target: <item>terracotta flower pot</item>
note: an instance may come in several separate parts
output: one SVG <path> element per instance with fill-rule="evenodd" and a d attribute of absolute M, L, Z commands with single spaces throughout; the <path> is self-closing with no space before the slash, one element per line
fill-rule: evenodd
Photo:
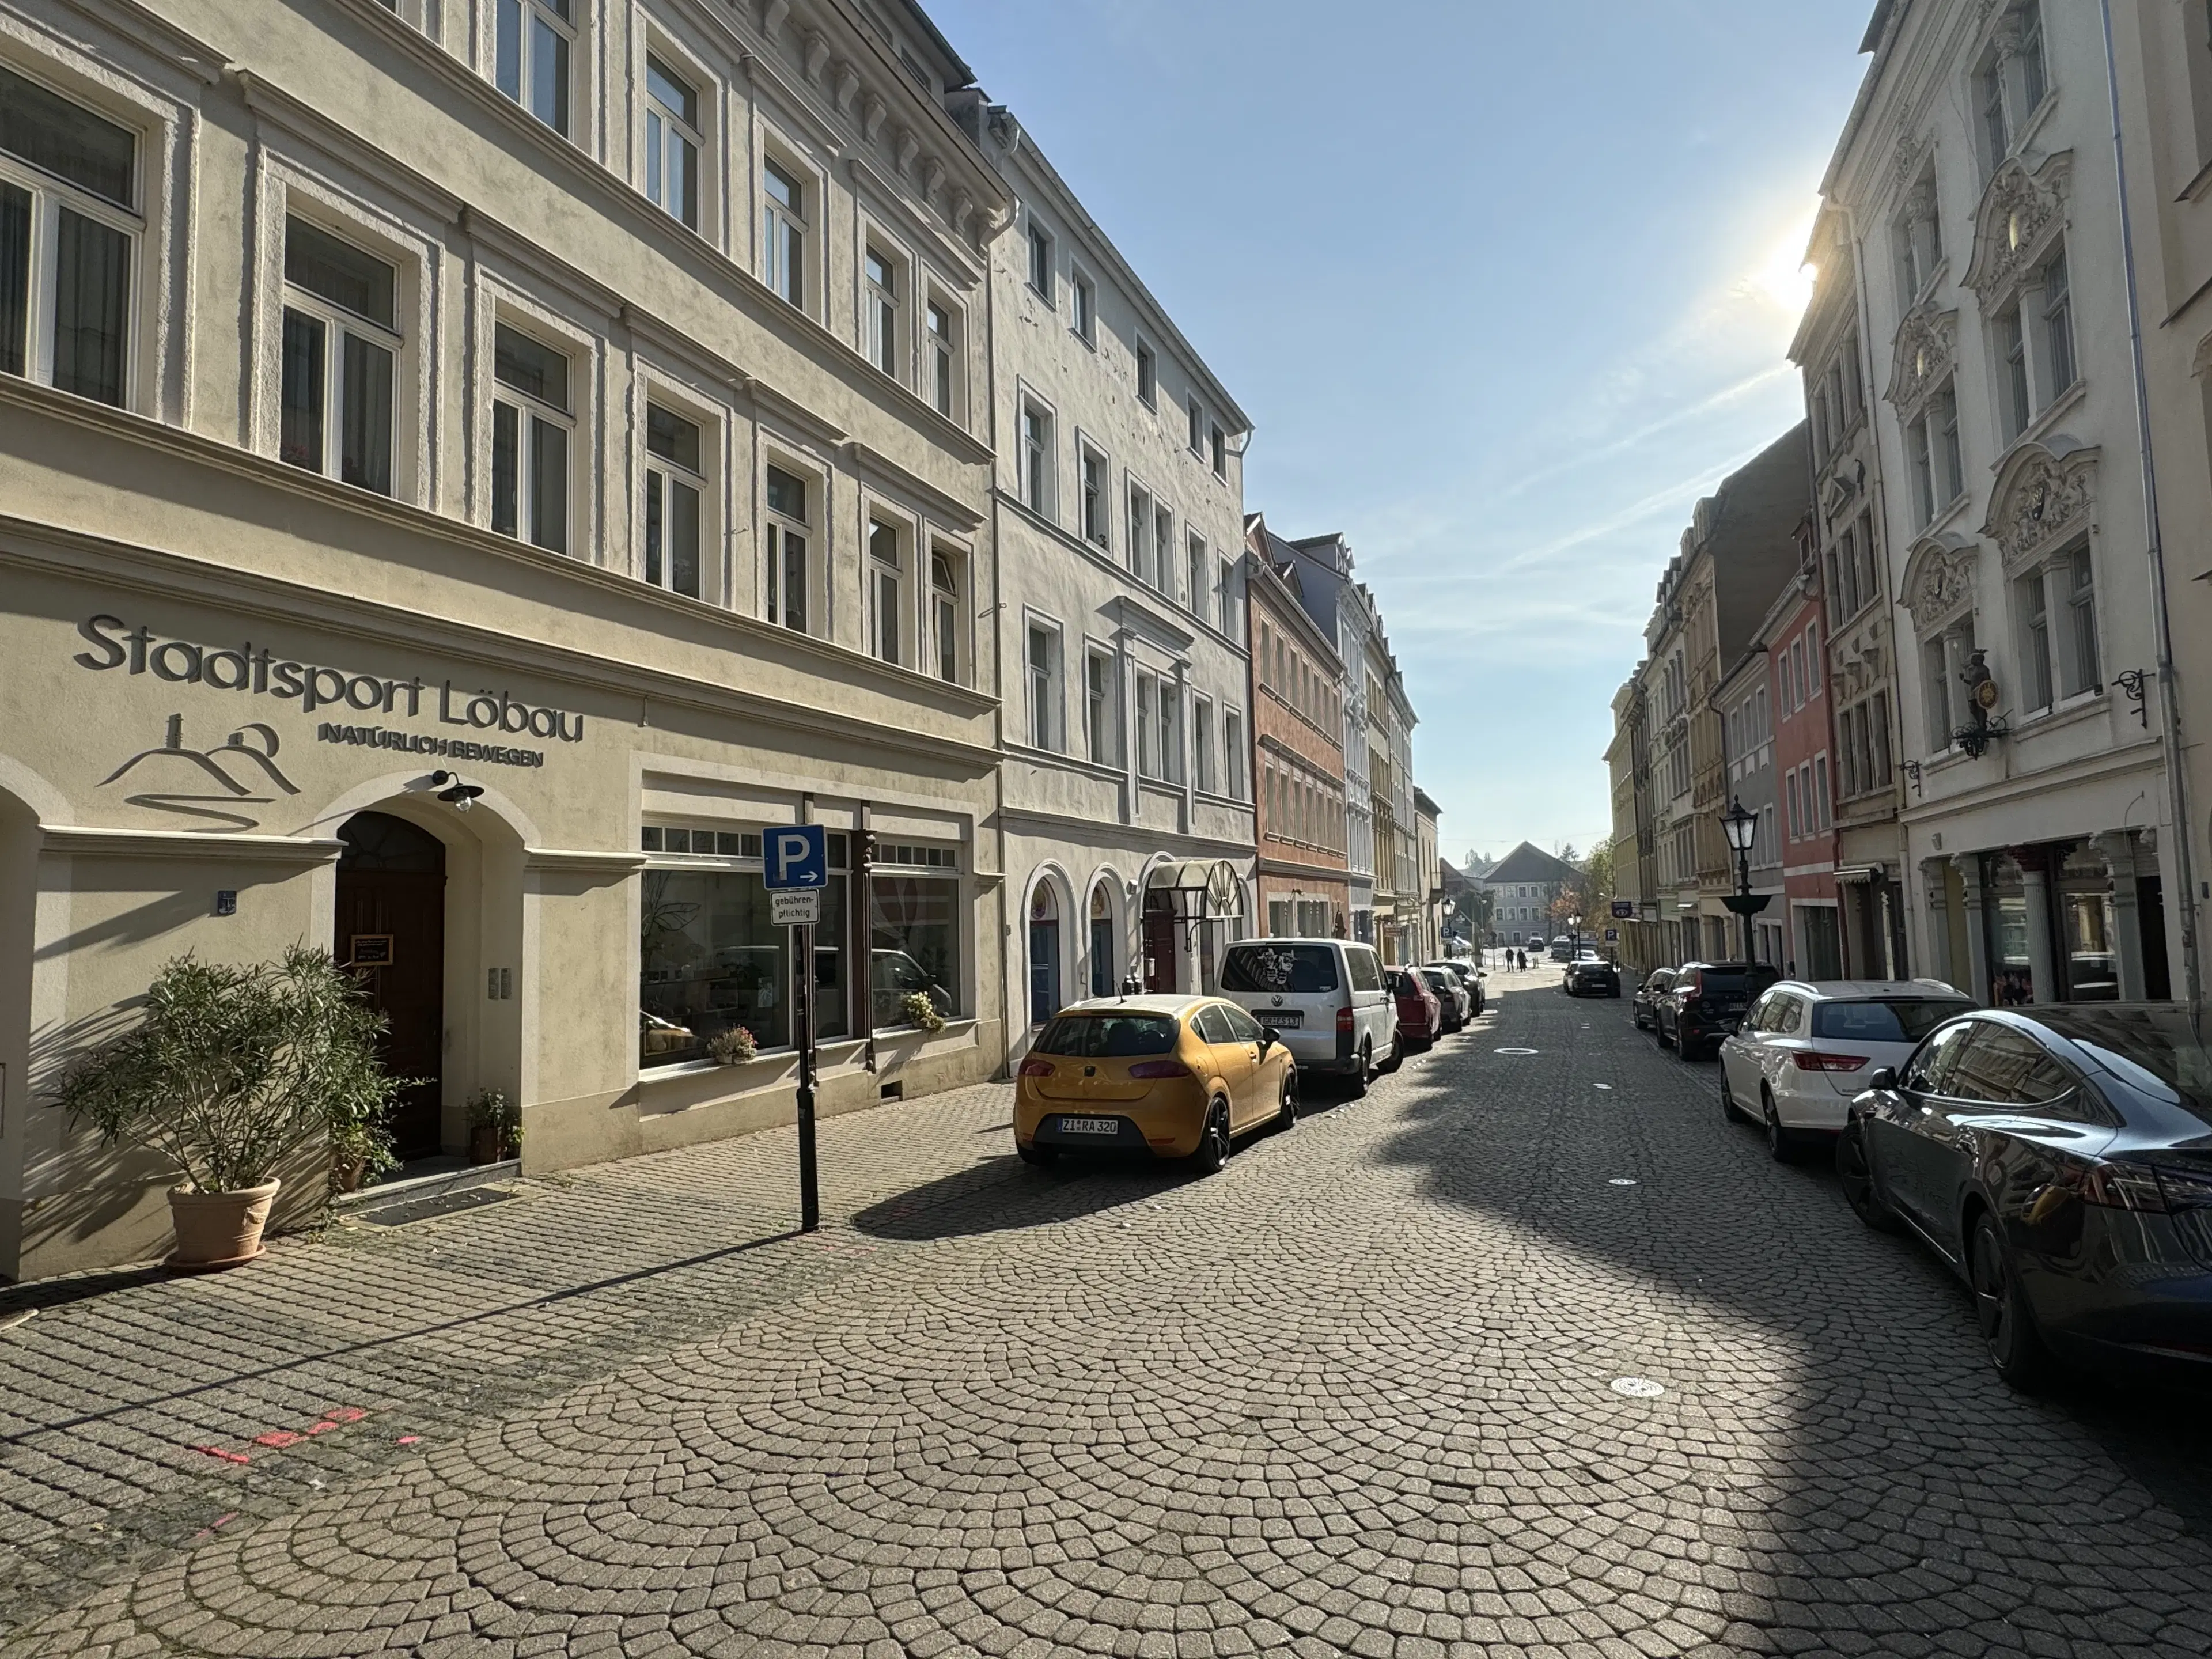
<path fill-rule="evenodd" d="M 273 1179 L 258 1187 L 233 1192 L 207 1193 L 177 1188 L 168 1193 L 177 1248 L 167 1260 L 170 1266 L 191 1270 L 222 1268 L 252 1261 L 263 1254 L 263 1233 L 280 1181 Z"/>

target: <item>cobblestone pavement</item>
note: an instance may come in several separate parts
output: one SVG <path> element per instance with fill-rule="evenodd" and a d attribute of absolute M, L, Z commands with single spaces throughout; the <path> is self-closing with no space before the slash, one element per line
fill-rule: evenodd
<path fill-rule="evenodd" d="M 0 1338 L 0 1594 L 17 1655 L 684 1654 L 1309 1655 L 2202 1654 L 2212 1648 L 2212 1449 L 2203 1404 L 2083 1386 L 2049 1401 L 2015 1397 L 1986 1371 L 1962 1295 L 1911 1246 L 1860 1229 L 1825 1173 L 1774 1165 L 1753 1133 L 1723 1125 L 1712 1066 L 1679 1064 L 1630 1030 L 1626 1002 L 1568 1001 L 1535 972 L 1513 979 L 1484 1023 L 1349 1103 L 1251 1142 L 1212 1180 L 1140 1168 L 1042 1174 L 1010 1159 L 1006 1090 L 974 1090 L 825 1124 L 826 1234 L 787 1237 L 791 1137 L 775 1134 L 600 1169 L 453 1218 L 290 1243 L 252 1271 L 55 1303 Z"/>

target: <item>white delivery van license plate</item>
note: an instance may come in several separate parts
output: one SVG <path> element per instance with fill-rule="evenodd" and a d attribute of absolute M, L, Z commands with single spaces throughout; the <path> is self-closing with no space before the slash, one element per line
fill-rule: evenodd
<path fill-rule="evenodd" d="M 1261 1012 L 1256 1017 L 1262 1024 L 1279 1030 L 1292 1030 L 1303 1028 L 1303 1011 L 1289 1009 L 1272 1009 Z"/>
<path fill-rule="evenodd" d="M 1074 1117 L 1061 1117 L 1059 1121 L 1059 1127 L 1065 1133 L 1111 1136 L 1119 1134 L 1118 1121 L 1112 1119 Z"/>

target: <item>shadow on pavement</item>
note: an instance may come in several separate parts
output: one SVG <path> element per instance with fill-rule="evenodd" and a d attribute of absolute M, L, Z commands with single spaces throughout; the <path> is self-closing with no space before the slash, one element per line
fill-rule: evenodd
<path fill-rule="evenodd" d="M 1503 1016 L 1480 1046 L 1425 1072 L 1397 1107 L 1385 1158 L 1418 1173 L 1429 1199 L 1498 1223 L 1498 1281 L 1480 1288 L 1504 1319 L 1540 1304 L 1549 1325 L 1581 1334 L 1534 1363 L 1657 1379 L 1685 1461 L 1672 1493 L 1707 1547 L 1739 1552 L 1747 1601 L 1725 1650 L 1849 1627 L 1885 1650 L 1928 1654 L 1944 1639 L 1987 1641 L 2001 1618 L 2086 1645 L 2100 1640 L 2087 1601 L 2044 1595 L 2043 1584 L 2094 1583 L 2100 1606 L 2133 1603 L 2130 1639 L 2201 1644 L 2212 1625 L 2212 1420 L 2205 1397 L 2082 1376 L 2045 1398 L 2014 1394 L 1988 1367 L 1966 1293 L 1923 1247 L 1869 1231 L 1850 1211 L 1826 1161 L 1778 1165 L 1754 1130 L 1723 1122 L 1715 1065 L 1685 1066 L 1633 1030 L 1625 1005 L 1512 988 L 1492 999 Z M 1507 1044 L 1539 1051 L 1524 1058 L 1491 1053 Z"/>

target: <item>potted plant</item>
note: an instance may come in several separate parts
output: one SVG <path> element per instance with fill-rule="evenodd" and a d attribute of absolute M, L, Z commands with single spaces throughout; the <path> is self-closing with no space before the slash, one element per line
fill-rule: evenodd
<path fill-rule="evenodd" d="M 946 1022 L 934 999 L 924 990 L 907 993 L 902 999 L 899 1006 L 903 1023 L 909 1024 L 928 1035 L 943 1030 Z"/>
<path fill-rule="evenodd" d="M 319 1139 L 331 1144 L 337 1159 L 357 1154 L 364 1169 L 390 1158 L 383 1121 L 406 1081 L 386 1074 L 376 1050 L 383 1024 L 354 978 L 322 949 L 299 945 L 274 963 L 219 965 L 186 955 L 167 963 L 148 992 L 140 1024 L 80 1056 L 63 1080 L 58 1100 L 74 1122 L 96 1127 L 106 1145 L 139 1145 L 161 1155 L 181 1179 L 168 1194 L 177 1243 L 170 1264 L 188 1268 L 225 1267 L 256 1258 L 284 1161 Z"/>
<path fill-rule="evenodd" d="M 747 1027 L 738 1025 L 727 1028 L 715 1034 L 707 1044 L 709 1056 L 716 1064 L 726 1066 L 735 1066 L 752 1060 L 757 1054 L 757 1039 Z"/>
<path fill-rule="evenodd" d="M 520 1109 L 503 1091 L 488 1087 L 479 1089 L 467 1102 L 467 1121 L 470 1131 L 470 1158 L 471 1164 L 484 1164 L 511 1158 L 518 1154 L 522 1137 Z"/>

